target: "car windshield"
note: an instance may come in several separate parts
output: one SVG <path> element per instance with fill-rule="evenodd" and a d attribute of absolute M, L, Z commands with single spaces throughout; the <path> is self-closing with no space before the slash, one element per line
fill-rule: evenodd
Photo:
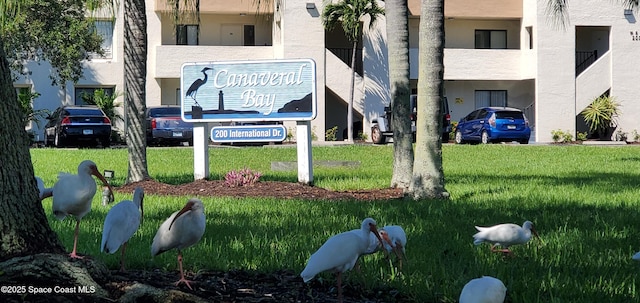
<path fill-rule="evenodd" d="M 525 119 L 523 118 L 523 114 L 522 112 L 510 111 L 499 111 L 495 113 L 496 117 L 496 119 L 515 119 L 513 120 L 520 119 Z"/>
<path fill-rule="evenodd" d="M 155 117 L 167 117 L 180 116 L 182 110 L 178 107 L 167 107 L 165 108 L 155 108 L 150 110 L 150 116 Z"/>
<path fill-rule="evenodd" d="M 68 108 L 64 111 L 66 111 L 66 115 L 77 116 L 103 116 L 103 114 L 101 110 L 96 108 Z"/>

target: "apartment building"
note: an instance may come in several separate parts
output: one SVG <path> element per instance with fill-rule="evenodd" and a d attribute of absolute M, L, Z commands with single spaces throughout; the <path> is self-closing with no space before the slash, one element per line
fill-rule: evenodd
<path fill-rule="evenodd" d="M 568 3 L 568 22 L 563 28 L 554 22 L 547 10 L 546 1 L 526 0 L 445 0 L 445 93 L 449 101 L 452 121 L 456 121 L 476 108 L 487 105 L 516 107 L 525 110 L 533 129 L 535 142 L 551 142 L 551 131 L 585 132 L 587 128 L 579 114 L 593 99 L 603 94 L 613 95 L 621 105 L 617 128 L 629 133 L 640 130 L 640 94 L 635 83 L 640 79 L 640 27 L 637 22 L 638 13 L 626 9 L 616 2 L 592 0 L 573 0 Z M 181 68 L 184 63 L 243 60 L 311 58 L 317 63 L 317 117 L 312 122 L 312 130 L 321 141 L 327 129 L 337 126 L 339 141 L 345 137 L 351 74 L 350 63 L 351 45 L 340 29 L 326 32 L 321 23 L 322 0 L 272 0 L 272 6 L 256 8 L 251 0 L 226 1 L 218 0 L 200 1 L 200 22 L 185 20 L 174 23 L 164 0 L 147 0 L 148 40 L 147 106 L 181 103 L 180 79 Z M 105 38 L 106 56 L 85 62 L 85 76 L 76 84 L 68 83 L 63 87 L 52 87 L 48 78 L 50 68 L 45 64 L 29 64 L 30 75 L 20 78 L 15 84 L 16 88 L 33 90 L 41 94 L 34 107 L 53 109 L 62 104 L 78 104 L 82 93 L 100 88 L 123 92 L 123 41 L 122 12 L 114 19 L 99 20 L 98 28 Z M 365 33 L 358 44 L 354 98 L 354 118 L 356 129 L 370 136 L 370 122 L 390 103 L 386 43 L 385 21 L 382 17 L 372 28 L 365 26 Z M 410 0 L 409 33 L 411 86 L 417 88 L 420 0 Z M 34 125 L 33 130 L 42 140 L 42 130 Z M 288 129 L 295 131 L 293 122 Z"/>

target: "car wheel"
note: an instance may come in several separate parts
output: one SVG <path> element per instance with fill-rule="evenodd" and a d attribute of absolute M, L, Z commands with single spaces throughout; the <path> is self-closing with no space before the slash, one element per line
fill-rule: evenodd
<path fill-rule="evenodd" d="M 377 125 L 376 125 L 372 127 L 371 132 L 371 137 L 374 144 L 382 144 L 386 143 L 385 137 L 382 133 Z"/>
<path fill-rule="evenodd" d="M 50 147 L 51 145 L 49 138 L 49 137 L 46 132 L 45 130 L 44 139 L 44 146 L 46 147 Z"/>
<path fill-rule="evenodd" d="M 55 135 L 54 142 L 54 146 L 60 148 L 60 147 L 64 147 L 64 140 L 60 137 L 59 133 L 56 133 Z"/>
<path fill-rule="evenodd" d="M 448 143 L 450 138 L 449 137 L 449 132 L 443 132 L 442 135 L 442 139 L 441 137 L 442 143 Z"/>
<path fill-rule="evenodd" d="M 461 131 L 460 132 L 459 130 L 455 132 L 455 136 L 454 140 L 456 144 L 461 144 L 465 142 L 463 141 Z"/>
<path fill-rule="evenodd" d="M 482 144 L 486 144 L 491 143 L 491 141 L 489 137 L 488 133 L 486 130 L 482 132 L 481 137 L 481 142 Z"/>
<path fill-rule="evenodd" d="M 101 140 L 101 144 L 103 148 L 109 148 L 111 144 L 110 139 L 111 138 L 107 137 Z"/>

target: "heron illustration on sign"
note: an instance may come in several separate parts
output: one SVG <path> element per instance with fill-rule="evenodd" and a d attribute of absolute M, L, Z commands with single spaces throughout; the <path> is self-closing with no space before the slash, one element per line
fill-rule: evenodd
<path fill-rule="evenodd" d="M 186 93 L 186 96 L 188 96 L 192 98 L 197 106 L 200 106 L 196 99 L 198 89 L 207 82 L 208 78 L 206 71 L 211 70 L 212 70 L 212 68 L 206 67 L 201 70 L 201 71 L 204 75 L 204 79 L 197 79 L 191 84 Z"/>

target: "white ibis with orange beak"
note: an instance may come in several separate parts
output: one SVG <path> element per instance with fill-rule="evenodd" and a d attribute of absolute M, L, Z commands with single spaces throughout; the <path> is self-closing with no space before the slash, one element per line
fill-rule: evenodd
<path fill-rule="evenodd" d="M 401 270 L 402 268 L 402 260 L 405 259 L 405 249 L 407 241 L 406 233 L 402 227 L 398 225 L 392 225 L 386 226 L 380 229 L 380 235 L 383 240 L 385 250 L 390 253 L 393 252 L 396 254 L 398 262 L 398 269 Z"/>
<path fill-rule="evenodd" d="M 488 276 L 483 276 L 483 277 L 470 280 L 463 288 L 460 295 L 459 300 L 460 303 L 503 303 L 505 299 L 507 289 L 501 280 Z"/>
<path fill-rule="evenodd" d="M 491 252 L 501 252 L 507 254 L 512 254 L 512 251 L 508 248 L 513 245 L 524 244 L 531 240 L 532 234 L 538 238 L 539 237 L 531 221 L 525 221 L 523 225 L 519 226 L 515 224 L 501 224 L 489 227 L 475 227 L 479 232 L 473 235 L 475 245 L 479 245 L 484 242 L 491 243 Z M 496 246 L 501 246 L 503 249 L 496 249 Z"/>
<path fill-rule="evenodd" d="M 77 219 L 74 236 L 74 244 L 73 249 L 70 255 L 73 258 L 82 258 L 76 254 L 80 221 L 84 216 L 90 212 L 92 200 L 96 192 L 97 186 L 95 181 L 92 177 L 92 175 L 97 177 L 109 188 L 111 197 L 113 197 L 113 190 L 104 177 L 98 170 L 96 164 L 89 160 L 84 160 L 79 165 L 77 174 L 60 173 L 52 191 L 53 197 L 52 207 L 53 213 L 57 219 L 62 220 L 68 215 L 72 215 Z"/>
<path fill-rule="evenodd" d="M 181 210 L 175 212 L 166 220 L 162 223 L 155 236 L 151 248 L 152 257 L 169 250 L 174 249 L 178 249 L 178 260 L 181 279 L 175 283 L 178 285 L 183 281 L 189 289 L 192 289 L 190 285 L 189 280 L 185 279 L 182 263 L 182 249 L 189 247 L 197 243 L 202 237 L 205 231 L 205 226 L 206 222 L 203 204 L 201 200 L 192 197 Z"/>
<path fill-rule="evenodd" d="M 124 271 L 124 257 L 128 241 L 135 233 L 139 227 L 144 214 L 143 210 L 144 190 L 140 187 L 136 187 L 133 196 L 133 200 L 123 200 L 110 209 L 104 221 L 101 245 L 101 252 L 105 252 L 111 254 L 117 252 L 120 247 L 122 247 L 120 263 L 120 271 Z"/>
<path fill-rule="evenodd" d="M 39 177 L 35 176 L 39 192 L 39 198 L 41 201 L 46 198 L 51 197 L 53 193 L 53 188 L 47 188 L 45 185 L 44 181 Z"/>
<path fill-rule="evenodd" d="M 349 231 L 338 234 L 331 237 L 314 253 L 310 257 L 305 268 L 300 275 L 306 283 L 312 279 L 319 273 L 331 270 L 337 275 L 338 301 L 342 303 L 342 298 L 341 277 L 342 273 L 353 268 L 360 255 L 365 254 L 369 245 L 369 234 L 373 232 L 382 246 L 382 240 L 378 233 L 375 220 L 371 218 L 367 218 L 362 222 L 361 229 L 357 232 Z"/>

